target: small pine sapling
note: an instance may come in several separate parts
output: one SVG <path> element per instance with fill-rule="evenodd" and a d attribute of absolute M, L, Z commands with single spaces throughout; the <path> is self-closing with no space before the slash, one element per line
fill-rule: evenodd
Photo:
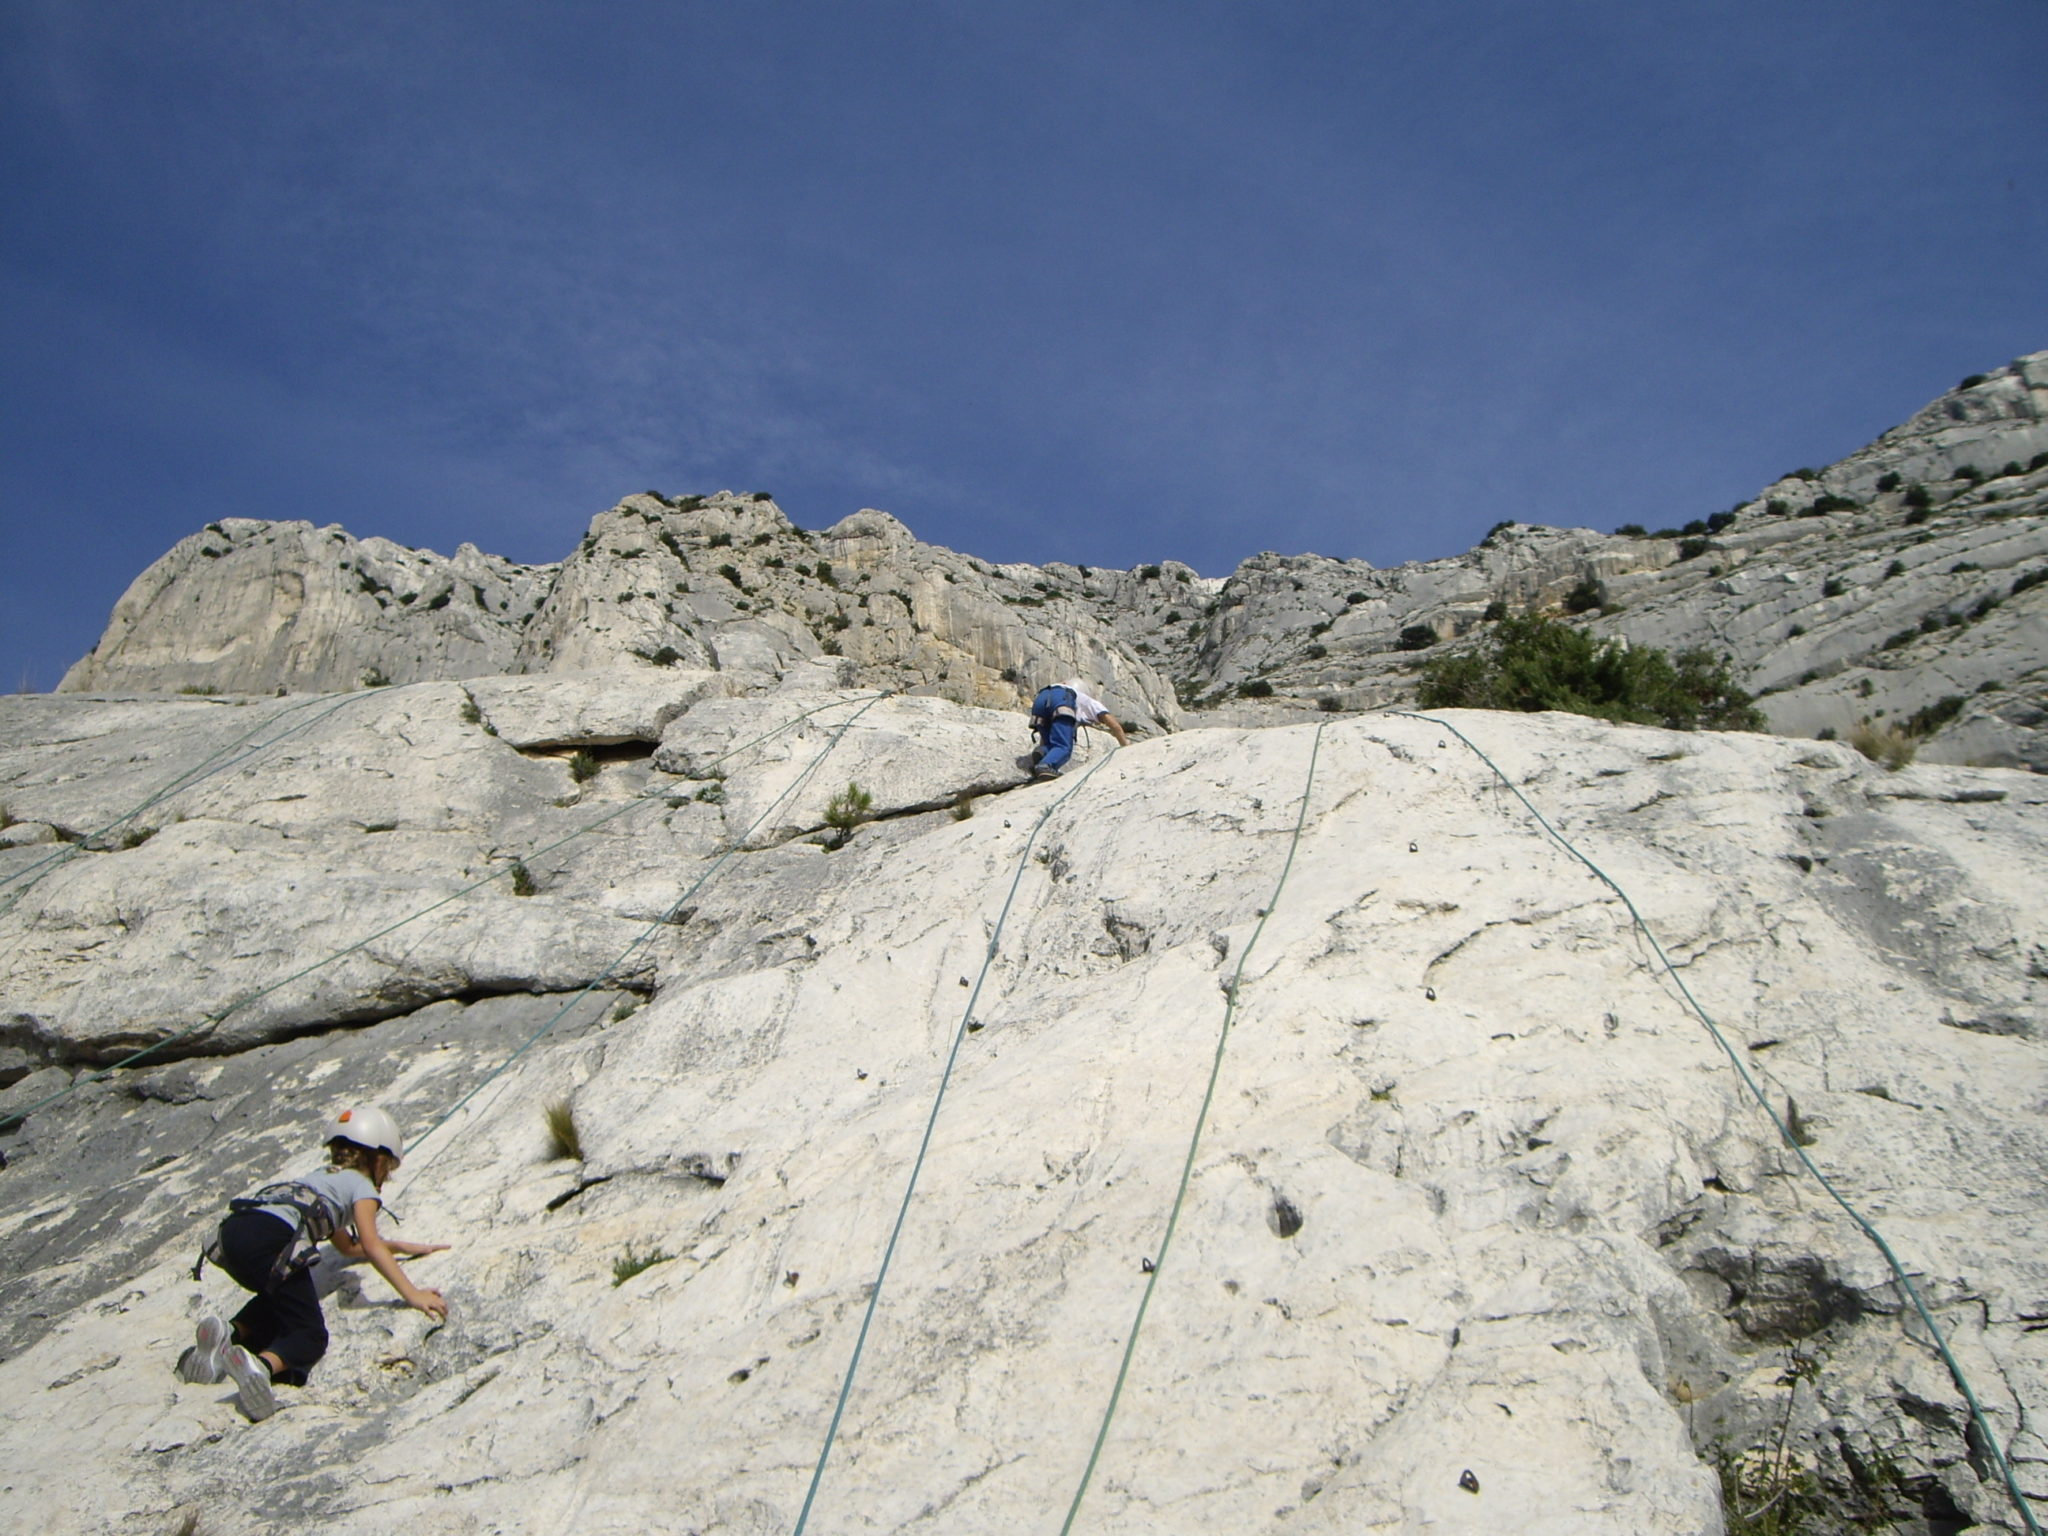
<path fill-rule="evenodd" d="M 858 826 L 872 818 L 873 796 L 851 780 L 845 790 L 837 794 L 829 801 L 824 814 L 825 821 L 838 835 L 830 846 L 843 847 Z"/>

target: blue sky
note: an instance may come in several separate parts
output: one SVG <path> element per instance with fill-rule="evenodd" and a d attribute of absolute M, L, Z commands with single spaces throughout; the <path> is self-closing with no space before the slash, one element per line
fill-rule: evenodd
<path fill-rule="evenodd" d="M 1459 552 L 1501 517 L 1607 528 L 1704 516 L 1793 466 L 1841 457 L 1966 375 L 2048 345 L 2048 0 L 1760 0 L 1351 3 L 732 3 L 191 5 L 0 0 L 0 686 L 46 689 L 95 639 L 122 588 L 177 538 L 222 515 L 303 518 L 449 551 L 463 539 L 524 561 L 563 556 L 591 516 L 630 491 L 769 490 L 803 527 L 879 505 L 927 538 L 986 556 L 1124 566 L 1171 556 L 1218 575 L 1261 548 L 1398 562 Z"/>

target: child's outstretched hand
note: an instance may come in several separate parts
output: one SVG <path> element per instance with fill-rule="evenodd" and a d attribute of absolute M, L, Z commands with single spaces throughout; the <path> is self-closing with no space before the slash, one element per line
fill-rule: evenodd
<path fill-rule="evenodd" d="M 437 1322 L 445 1321 L 448 1310 L 447 1303 L 439 1291 L 414 1287 L 404 1298 L 410 1306 L 434 1318 Z"/>

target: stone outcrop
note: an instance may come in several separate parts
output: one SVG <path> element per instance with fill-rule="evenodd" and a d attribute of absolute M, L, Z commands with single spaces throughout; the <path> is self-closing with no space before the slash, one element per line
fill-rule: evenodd
<path fill-rule="evenodd" d="M 1619 612 L 1599 619 L 1596 629 L 1675 649 L 1699 647 L 1735 656 L 1773 727 L 1789 734 L 1845 733 L 1861 719 L 1904 726 L 1919 716 L 1928 759 L 2048 770 L 2048 519 L 2048 468 L 1957 491 L 1936 513 L 1919 519 L 1896 493 L 1857 513 L 1736 526 L 1688 565 L 1608 585 Z"/>
<path fill-rule="evenodd" d="M 453 559 L 379 538 L 355 539 L 337 526 L 227 518 L 181 541 L 137 578 L 120 600 L 98 645 L 68 671 L 58 691 L 128 690 L 251 693 L 329 691 L 376 683 L 489 675 L 514 670 L 526 626 L 551 587 L 557 567 L 524 567 L 463 545 Z"/>
<path fill-rule="evenodd" d="M 1419 666 L 1440 644 L 1483 635 L 1489 613 L 1580 614 L 1600 632 L 1673 649 L 1701 648 L 1730 657 L 1778 731 L 1845 734 L 1859 722 L 1914 726 L 1927 759 L 2048 770 L 2048 352 L 2036 353 L 1960 387 L 1839 465 L 1789 474 L 1746 503 L 1658 538 L 1503 523 L 1469 554 L 1385 570 L 1313 556 L 1258 555 L 1225 582 L 1172 667 L 1188 700 L 1236 723 L 1301 717 L 1305 710 L 1366 708 L 1412 698 Z"/>
<path fill-rule="evenodd" d="M 1840 494 L 1866 499 L 1879 491 L 1878 482 L 1889 474 L 1903 481 L 1950 485 L 1966 475 L 1999 476 L 2003 468 L 2048 452 L 2048 352 L 2038 352 L 1968 380 L 1862 450 L 1820 475 L 1819 483 Z"/>
<path fill-rule="evenodd" d="M 99 645 L 67 673 L 59 691 L 139 690 L 242 694 L 609 668 L 716 670 L 747 687 L 828 658 L 853 660 L 864 683 L 1014 709 L 1037 683 L 1078 672 L 1109 693 L 1127 721 L 1162 727 L 1179 718 L 1171 685 L 1114 622 L 1117 588 L 1061 567 L 993 566 L 917 540 L 886 512 L 862 511 L 821 532 L 798 531 L 768 499 L 724 494 L 668 501 L 654 494 L 635 495 L 594 519 L 577 549 L 559 565 L 520 567 L 463 549 L 453 560 L 328 528 L 231 520 L 182 542 L 130 587 Z"/>
<path fill-rule="evenodd" d="M 817 1501 L 814 1530 L 1009 1531 L 1056 1524 L 1077 1485 L 1166 1222 L 1235 981 L 1236 1013 L 1191 1184 L 1079 1529 L 1139 1533 L 1494 1531 L 1687 1536 L 1724 1529 L 1719 1473 L 1809 1472 L 1838 1522 L 1885 1515 L 1901 1530 L 2017 1530 L 1961 1402 L 1876 1251 L 1808 1179 L 1610 891 L 1543 834 L 1458 736 L 1431 721 L 1367 713 L 1283 729 L 1193 728 L 1081 760 L 1062 782 L 1021 784 L 1016 713 L 846 688 L 848 655 L 790 669 L 647 665 L 281 700 L 0 698 L 0 801 L 55 840 L 0 847 L 0 1113 L 30 1112 L 0 1135 L 0 1488 L 18 1520 L 51 1532 L 390 1530 L 786 1532 L 804 1498 L 949 1053 L 959 1055 Z M 1837 743 L 1612 727 L 1571 716 L 1450 717 L 1634 900 L 1741 1063 L 1821 1168 L 1886 1230 L 1948 1334 L 2026 1488 L 2048 1499 L 2042 1102 L 2048 1101 L 2048 942 L 2037 891 L 2048 843 L 2048 781 L 2025 772 L 1922 764 L 1889 774 Z M 417 1267 L 452 1303 L 437 1329 L 359 1271 L 334 1296 L 330 1357 L 273 1420 L 243 1424 L 229 1392 L 172 1378 L 198 1306 L 233 1305 L 232 1283 L 186 1269 L 224 1197 L 309 1160 L 322 1112 L 357 1096 L 389 1104 L 417 1139 L 391 1195 L 407 1234 L 456 1244 Z M 826 802 L 853 780 L 874 818 L 842 837 Z M 582 1157 L 548 1146 L 543 1108 L 571 1106 Z M 159 1054 L 95 1082 L 79 1073 L 153 1040 Z"/>
<path fill-rule="evenodd" d="M 1975 377 L 1838 465 L 1794 471 L 1736 508 L 1677 526 L 1612 535 L 1504 521 L 1472 552 L 1391 569 L 1315 555 L 1258 554 L 1222 580 L 1169 560 L 1123 572 L 1070 565 L 994 565 L 918 540 L 888 513 L 865 509 L 820 532 L 799 531 L 765 496 L 631 496 L 593 520 L 577 549 L 558 565 L 519 567 L 464 547 L 453 559 L 302 523 L 221 522 L 182 542 L 133 584 L 96 649 L 66 674 L 63 690 L 195 690 L 250 694 L 400 682 L 631 667 L 717 673 L 733 694 L 844 661 L 854 682 L 1012 710 L 1040 683 L 1079 673 L 1136 724 L 1174 729 L 1195 709 L 1209 724 L 1271 724 L 1413 699 L 1420 668 L 1444 646 L 1479 643 L 1492 617 L 1529 612 L 1569 617 L 1634 642 L 1727 654 L 1778 730 L 1802 735 L 1909 724 L 1929 760 L 2048 770 L 2048 596 L 2035 584 L 2048 569 L 2048 352 Z"/>

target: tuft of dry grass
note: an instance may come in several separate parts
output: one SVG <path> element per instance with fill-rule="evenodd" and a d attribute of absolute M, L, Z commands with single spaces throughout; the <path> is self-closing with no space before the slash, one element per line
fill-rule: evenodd
<path fill-rule="evenodd" d="M 582 1162 L 584 1155 L 572 1106 L 567 1099 L 551 1101 L 544 1108 L 544 1123 L 548 1140 L 548 1152 L 550 1160 L 565 1159 Z"/>
<path fill-rule="evenodd" d="M 1855 725 L 1847 736 L 1848 743 L 1870 760 L 1881 763 L 1889 771 L 1895 772 L 1912 763 L 1917 753 L 1918 741 L 1908 733 L 1894 726 L 1877 724 L 1866 718 Z"/>
<path fill-rule="evenodd" d="M 674 1256 L 657 1246 L 643 1254 L 637 1253 L 629 1242 L 622 1257 L 613 1262 L 613 1284 L 615 1288 L 647 1269 L 664 1262 L 670 1261 Z"/>

